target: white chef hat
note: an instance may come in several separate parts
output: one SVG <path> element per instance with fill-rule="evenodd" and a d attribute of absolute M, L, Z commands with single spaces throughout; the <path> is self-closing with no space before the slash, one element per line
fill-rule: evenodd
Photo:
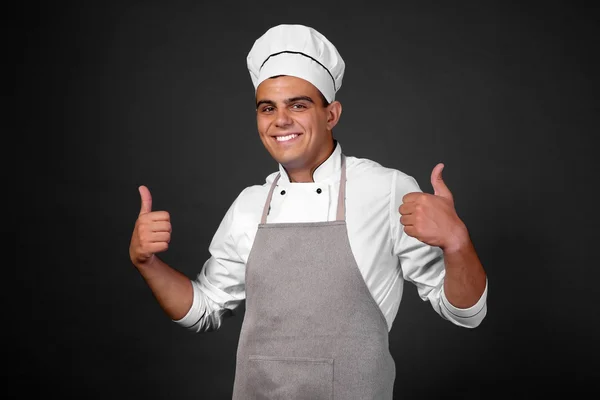
<path fill-rule="evenodd" d="M 345 67 L 345 63 L 334 45 L 324 36 L 313 28 L 296 24 L 283 24 L 273 27 L 268 30 L 259 38 L 255 42 L 247 57 L 247 65 L 255 90 L 263 80 L 279 75 L 287 75 L 301 78 L 313 84 L 324 96 L 330 102 L 334 101 L 336 92 L 341 88 Z"/>

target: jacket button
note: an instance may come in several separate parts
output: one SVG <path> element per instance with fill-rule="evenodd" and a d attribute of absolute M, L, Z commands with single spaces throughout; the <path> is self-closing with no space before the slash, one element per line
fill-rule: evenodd
<path fill-rule="evenodd" d="M 286 191 L 284 190 L 283 189 L 280 193 L 281 195 L 285 195 Z"/>
<path fill-rule="evenodd" d="M 321 188 L 319 188 L 315 191 L 319 194 L 322 192 Z"/>

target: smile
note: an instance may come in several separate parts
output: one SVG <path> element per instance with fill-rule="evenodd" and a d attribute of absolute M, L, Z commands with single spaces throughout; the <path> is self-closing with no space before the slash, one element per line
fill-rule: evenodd
<path fill-rule="evenodd" d="M 284 136 L 275 136 L 275 139 L 279 142 L 286 142 L 294 139 L 300 136 L 300 134 L 295 133 L 293 134 L 292 134 Z"/>

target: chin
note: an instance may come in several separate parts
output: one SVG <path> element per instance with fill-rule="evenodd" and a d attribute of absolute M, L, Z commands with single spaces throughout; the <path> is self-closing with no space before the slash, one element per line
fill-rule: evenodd
<path fill-rule="evenodd" d="M 284 166 L 287 166 L 294 163 L 296 160 L 296 158 L 292 157 L 287 157 L 280 155 L 276 156 L 273 156 L 273 159 L 278 163 Z"/>
<path fill-rule="evenodd" d="M 301 158 L 296 151 L 283 151 L 276 149 L 270 149 L 269 147 L 268 151 L 273 159 L 277 162 L 285 166 L 290 164 L 294 164 L 296 162 Z"/>

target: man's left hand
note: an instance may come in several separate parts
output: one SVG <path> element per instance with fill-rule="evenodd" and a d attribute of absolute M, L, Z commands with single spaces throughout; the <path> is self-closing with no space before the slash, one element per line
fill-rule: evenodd
<path fill-rule="evenodd" d="M 446 252 L 456 251 L 469 240 L 466 226 L 457 215 L 452 194 L 442 179 L 442 171 L 445 164 L 439 163 L 434 168 L 431 175 L 431 183 L 435 194 L 416 192 L 407 193 L 403 198 L 403 204 L 399 207 L 400 221 L 404 226 L 405 233 L 429 245 L 439 247 Z"/>

